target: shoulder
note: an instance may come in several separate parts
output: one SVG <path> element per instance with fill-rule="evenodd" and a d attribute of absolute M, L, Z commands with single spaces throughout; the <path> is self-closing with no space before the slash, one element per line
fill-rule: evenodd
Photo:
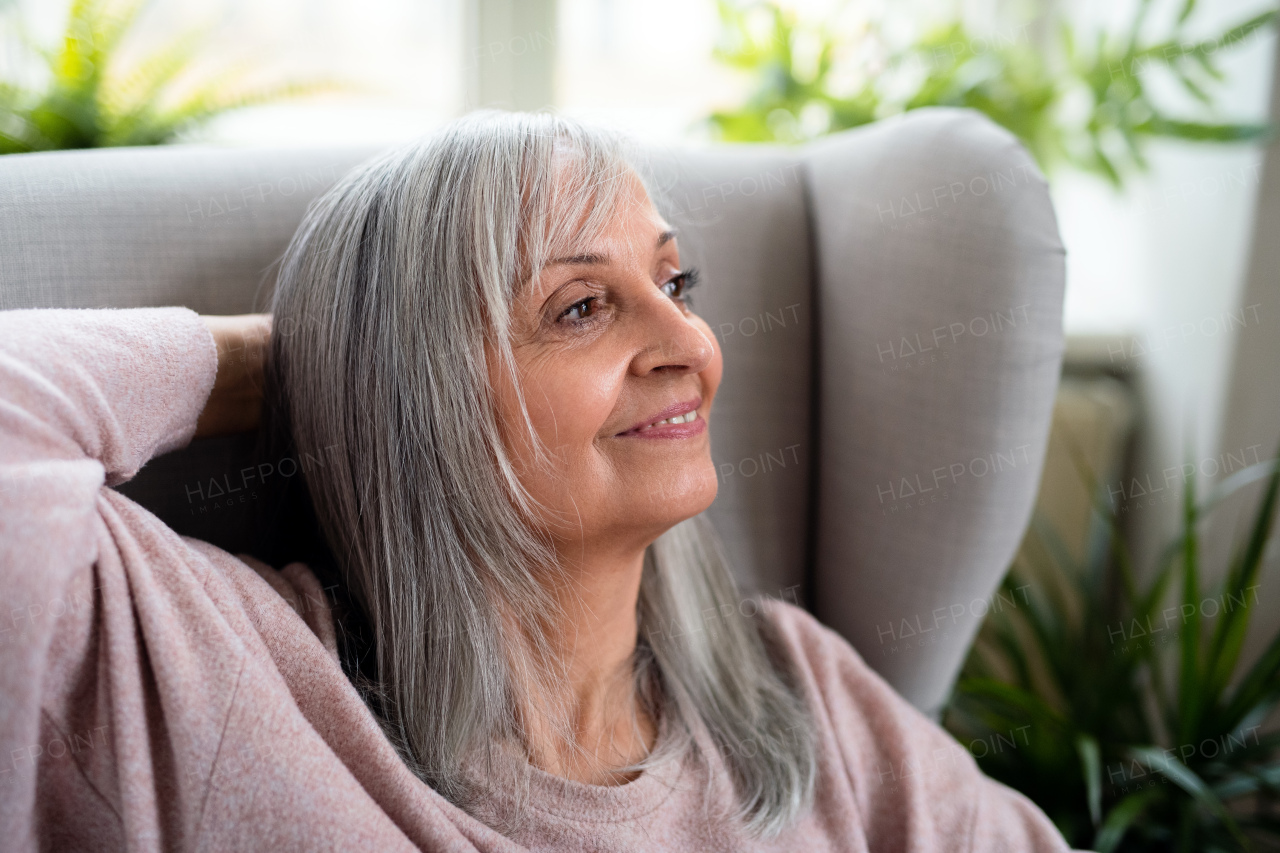
<path fill-rule="evenodd" d="M 869 678 L 892 693 L 891 688 L 870 668 L 852 645 L 841 635 L 821 622 L 810 612 L 796 605 L 777 599 L 765 598 L 761 606 L 761 613 L 773 629 L 773 633 L 785 648 L 801 671 L 813 676 L 822 687 L 833 679 L 852 678 L 859 681 Z"/>
<path fill-rule="evenodd" d="M 777 642 L 781 645 L 804 688 L 818 726 L 827 730 L 846 756 L 847 769 L 855 776 L 876 775 L 908 747 L 930 743 L 938 745 L 949 739 L 937 725 L 902 698 L 860 655 L 843 636 L 820 622 L 815 616 L 797 605 L 769 599 L 761 608 Z"/>
<path fill-rule="evenodd" d="M 189 548 L 205 557 L 213 568 L 225 579 L 244 612 L 259 634 L 278 640 L 290 636 L 302 641 L 312 634 L 336 661 L 338 655 L 336 628 L 332 606 L 327 592 L 306 564 L 299 562 L 291 563 L 278 570 L 247 553 L 232 554 L 207 542 L 189 537 L 181 537 Z"/>
<path fill-rule="evenodd" d="M 802 608 L 778 600 L 767 600 L 760 609 L 790 657 L 806 694 L 826 760 L 841 764 L 832 770 L 846 777 L 873 849 L 1032 851 L 1063 851 L 1067 847 L 1050 821 L 1029 799 L 982 774 L 968 749 L 902 697 L 866 663 L 849 642 Z"/>
<path fill-rule="evenodd" d="M 848 645 L 844 638 L 836 632 L 819 621 L 813 614 L 801 607 L 783 600 L 774 598 L 763 598 L 760 611 L 773 625 L 786 634 L 793 640 L 820 649 L 830 646 L 835 641 Z M 849 650 L 857 654 L 849 645 Z"/>

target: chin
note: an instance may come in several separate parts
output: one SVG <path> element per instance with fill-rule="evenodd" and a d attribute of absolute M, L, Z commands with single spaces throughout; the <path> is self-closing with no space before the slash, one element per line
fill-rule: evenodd
<path fill-rule="evenodd" d="M 641 496 L 635 504 L 645 506 L 662 532 L 704 511 L 712 505 L 718 492 L 718 481 L 714 465 L 709 458 L 695 465 L 683 466 L 680 470 L 663 477 L 646 477 L 644 486 L 638 490 Z"/>

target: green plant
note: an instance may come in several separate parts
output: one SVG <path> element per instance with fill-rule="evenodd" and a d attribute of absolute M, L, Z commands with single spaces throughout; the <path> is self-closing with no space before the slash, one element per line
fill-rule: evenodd
<path fill-rule="evenodd" d="M 1026 743 L 978 758 L 985 773 L 1028 794 L 1055 822 L 1072 845 L 1102 851 L 1212 851 L 1250 849 L 1258 841 L 1280 842 L 1280 733 L 1263 734 L 1263 724 L 1280 702 L 1280 635 L 1274 636 L 1252 667 L 1240 672 L 1241 652 L 1257 594 L 1266 543 L 1273 530 L 1280 487 L 1280 464 L 1273 460 L 1237 472 L 1201 505 L 1196 502 L 1194 476 L 1187 479 L 1182 505 L 1182 532 L 1161 555 L 1149 582 L 1140 585 L 1120 533 L 1117 512 L 1076 459 L 1095 499 L 1093 533 L 1084 560 L 1076 559 L 1043 520 L 1037 520 L 1004 585 L 1005 595 L 1023 589 L 1020 606 L 991 612 L 969 657 L 946 714 L 946 727 L 963 740 L 1026 726 Z M 1237 550 L 1219 584 L 1206 590 L 1199 537 L 1204 518 L 1230 492 L 1265 477 L 1265 488 L 1243 546 Z M 1173 584 L 1181 584 L 1177 604 L 1166 604 Z"/>
<path fill-rule="evenodd" d="M 43 48 L 24 35 L 23 44 L 47 70 L 48 87 L 38 91 L 11 81 L 0 81 L 0 153 L 113 146 L 162 144 L 216 115 L 232 109 L 342 88 L 330 81 L 251 83 L 251 68 L 244 63 L 229 67 L 179 89 L 177 84 L 189 72 L 205 34 L 203 29 L 189 30 L 128 67 L 121 67 L 120 52 L 146 0 L 73 0 L 62 38 L 56 47 Z"/>
<path fill-rule="evenodd" d="M 752 74 L 755 86 L 744 104 L 714 113 L 708 118 L 717 135 L 728 141 L 797 141 L 926 106 L 943 105 L 978 109 L 1022 139 L 1046 173 L 1062 163 L 1101 175 L 1118 187 L 1130 170 L 1145 169 L 1144 142 L 1153 137 L 1216 142 L 1254 140 L 1268 132 L 1267 125 L 1215 121 L 1213 85 L 1223 79 L 1218 56 L 1273 22 L 1277 12 L 1269 9 L 1209 39 L 1190 34 L 1197 0 L 1181 0 L 1172 25 L 1159 39 L 1145 39 L 1155 0 L 1138 0 L 1136 13 L 1122 32 L 1079 33 L 1066 19 L 1055 18 L 1050 29 L 1057 37 L 1042 45 L 1026 25 L 987 36 L 976 36 L 957 20 L 927 29 L 919 39 L 904 46 L 892 46 L 878 26 L 866 25 L 856 32 L 840 34 L 834 21 L 807 21 L 773 0 L 718 0 L 722 35 L 714 55 L 725 64 Z M 1159 75 L 1207 113 L 1199 119 L 1177 117 L 1164 109 L 1150 91 L 1150 79 Z"/>

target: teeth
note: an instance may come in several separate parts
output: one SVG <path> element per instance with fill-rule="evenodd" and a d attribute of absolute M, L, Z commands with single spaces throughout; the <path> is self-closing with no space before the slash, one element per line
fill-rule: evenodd
<path fill-rule="evenodd" d="M 663 424 L 681 424 L 693 422 L 697 417 L 697 412 L 694 410 L 685 414 L 662 420 L 644 427 L 639 431 L 644 431 Z"/>

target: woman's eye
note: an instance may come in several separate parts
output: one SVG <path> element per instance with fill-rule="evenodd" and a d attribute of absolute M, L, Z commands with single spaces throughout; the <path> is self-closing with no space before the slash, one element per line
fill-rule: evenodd
<path fill-rule="evenodd" d="M 694 269 L 688 269 L 675 275 L 661 286 L 662 291 L 672 298 L 688 302 L 689 292 L 698 282 L 698 272 Z"/>
<path fill-rule="evenodd" d="M 585 319 L 596 311 L 592 306 L 598 297 L 591 296 L 574 303 L 570 306 L 560 315 L 560 319 L 574 321 Z"/>

